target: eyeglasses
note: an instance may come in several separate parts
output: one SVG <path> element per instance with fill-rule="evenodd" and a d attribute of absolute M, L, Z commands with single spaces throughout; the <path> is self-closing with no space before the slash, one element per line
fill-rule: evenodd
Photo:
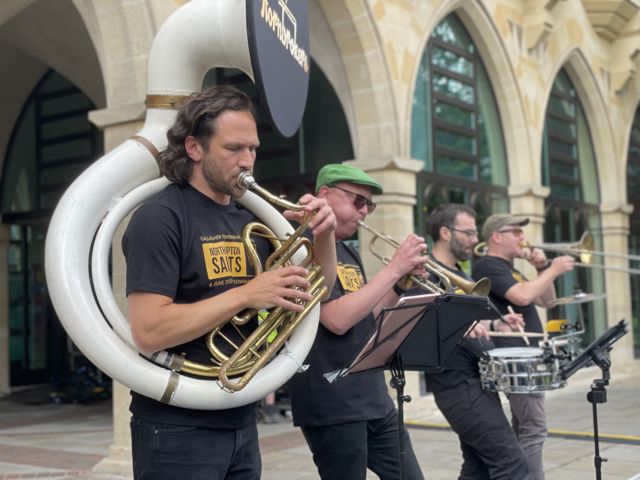
<path fill-rule="evenodd" d="M 469 237 L 471 237 L 469 238 L 478 237 L 479 234 L 477 230 L 468 229 L 462 230 L 464 229 L 458 229 L 450 226 L 446 226 L 449 230 L 460 233 L 464 234 Z"/>
<path fill-rule="evenodd" d="M 524 232 L 522 228 L 514 228 L 510 229 L 498 230 L 497 233 L 511 233 L 515 236 L 519 236 L 523 235 Z"/>
<path fill-rule="evenodd" d="M 367 207 L 368 214 L 372 214 L 376 207 L 376 203 L 359 194 L 335 185 L 329 187 L 331 188 L 335 188 L 340 190 L 353 196 L 353 204 L 356 209 L 359 210 L 366 205 Z"/>

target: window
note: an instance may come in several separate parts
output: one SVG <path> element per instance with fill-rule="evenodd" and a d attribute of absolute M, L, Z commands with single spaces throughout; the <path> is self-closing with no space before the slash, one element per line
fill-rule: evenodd
<path fill-rule="evenodd" d="M 65 190 L 86 167 L 102 153 L 102 135 L 89 121 L 86 114 L 96 108 L 85 95 L 65 78 L 51 69 L 43 77 L 26 103 L 13 133 L 2 178 L 1 210 L 5 221 L 11 221 L 16 215 L 48 216 Z"/>
<path fill-rule="evenodd" d="M 598 208 L 600 200 L 595 157 L 587 120 L 569 76 L 562 69 L 554 82 L 546 112 L 542 157 L 542 180 L 544 185 L 550 187 L 551 192 L 545 203 L 546 212 L 544 230 L 545 242 L 574 243 L 587 230 L 594 236 L 595 250 L 602 250 L 601 226 Z M 591 341 L 607 326 L 604 300 L 589 303 L 568 305 L 549 310 L 549 319 L 560 318 L 576 323 L 583 322 L 587 331 L 583 341 Z M 569 296 L 577 290 L 600 293 L 604 291 L 604 276 L 602 271 L 578 266 L 574 271 L 558 278 L 556 285 L 558 297 Z"/>
<path fill-rule="evenodd" d="M 430 209 L 442 203 L 449 202 L 463 203 L 476 208 L 480 225 L 487 216 L 494 212 L 507 210 L 508 204 L 506 187 L 508 178 L 504 143 L 498 110 L 488 77 L 474 43 L 456 16 L 452 14 L 437 25 L 423 54 L 414 91 L 412 112 L 411 149 L 412 157 L 424 161 L 424 171 L 418 175 L 418 202 L 416 214 L 417 229 L 424 231 L 426 218 Z"/>
<path fill-rule="evenodd" d="M 629 253 L 632 255 L 640 255 L 640 109 L 637 109 L 631 132 L 628 153 L 627 178 L 627 183 L 628 201 L 634 208 L 630 218 Z M 640 276 L 636 275 L 630 276 L 631 288 L 632 316 L 632 323 L 634 331 L 634 338 L 636 357 L 640 357 Z M 634 268 L 639 268 L 638 261 L 630 265 Z"/>

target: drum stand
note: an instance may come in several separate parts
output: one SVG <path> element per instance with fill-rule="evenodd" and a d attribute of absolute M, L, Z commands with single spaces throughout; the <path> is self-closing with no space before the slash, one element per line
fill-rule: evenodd
<path fill-rule="evenodd" d="M 601 467 L 602 463 L 608 460 L 600 456 L 599 447 L 599 439 L 597 413 L 597 404 L 606 403 L 607 399 L 607 392 L 605 387 L 609 384 L 610 376 L 609 369 L 611 365 L 611 360 L 598 349 L 592 352 L 591 356 L 593 360 L 602 370 L 602 378 L 594 380 L 591 386 L 591 390 L 587 394 L 587 400 L 592 404 L 594 431 L 594 442 L 595 452 L 594 461 L 596 473 L 596 480 L 601 480 Z"/>

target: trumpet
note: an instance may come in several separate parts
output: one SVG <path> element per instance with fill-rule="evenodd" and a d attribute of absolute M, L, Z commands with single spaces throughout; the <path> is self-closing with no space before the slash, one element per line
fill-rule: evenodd
<path fill-rule="evenodd" d="M 640 261 L 640 255 L 627 255 L 609 252 L 597 251 L 594 250 L 594 240 L 592 235 L 586 230 L 577 242 L 569 243 L 558 242 L 554 243 L 543 243 L 535 245 L 526 241 L 520 242 L 519 246 L 523 249 L 522 259 L 530 259 L 533 249 L 537 248 L 545 251 L 574 256 L 580 261 L 574 265 L 577 267 L 616 271 L 633 275 L 640 275 L 640 269 L 593 263 L 593 256 L 616 258 L 631 261 Z M 486 242 L 480 242 L 474 249 L 474 255 L 479 256 L 486 256 L 488 250 Z"/>
<path fill-rule="evenodd" d="M 408 276 L 410 280 L 424 290 L 432 293 L 443 294 L 450 292 L 454 289 L 453 287 L 461 289 L 465 294 L 479 296 L 487 296 L 491 288 L 491 283 L 489 279 L 483 278 L 477 282 L 470 281 L 455 273 L 448 270 L 431 260 L 427 260 L 423 265 L 426 270 L 438 278 L 442 287 L 435 283 L 425 279 L 412 275 Z M 363 228 L 372 233 L 373 237 L 369 244 L 370 252 L 385 265 L 389 263 L 390 259 L 375 250 L 374 245 L 377 240 L 382 240 L 396 249 L 399 248 L 399 243 L 394 239 L 377 231 L 361 221 L 357 223 Z"/>

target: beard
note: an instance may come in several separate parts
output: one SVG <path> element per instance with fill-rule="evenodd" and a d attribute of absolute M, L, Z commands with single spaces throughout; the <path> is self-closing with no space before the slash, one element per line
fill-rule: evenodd
<path fill-rule="evenodd" d="M 215 191 L 228 195 L 233 198 L 237 198 L 243 195 L 245 191 L 245 188 L 238 185 L 237 180 L 240 170 L 236 173 L 232 171 L 226 171 L 221 168 L 216 160 L 208 154 L 202 159 L 202 173 L 205 180 L 210 188 Z"/>
<path fill-rule="evenodd" d="M 459 241 L 455 235 L 451 237 L 449 245 L 450 250 L 456 259 L 460 261 L 465 261 L 471 258 L 472 253 L 472 249 L 468 246 Z"/>

